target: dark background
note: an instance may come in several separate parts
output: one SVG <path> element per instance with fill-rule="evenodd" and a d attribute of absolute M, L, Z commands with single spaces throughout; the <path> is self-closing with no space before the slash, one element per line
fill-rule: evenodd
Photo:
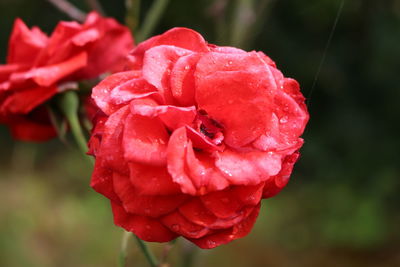
<path fill-rule="evenodd" d="M 284 74 L 299 81 L 303 94 L 308 97 L 311 119 L 304 135 L 305 144 L 289 184 L 278 196 L 264 201 L 260 216 L 252 232 L 248 237 L 213 250 L 197 252 L 197 266 L 308 266 L 400 266 L 400 193 L 399 135 L 400 99 L 400 0 L 346 0 L 314 90 L 310 92 L 341 2 L 337 0 L 283 1 L 253 1 L 172 0 L 154 33 L 158 34 L 174 26 L 190 27 L 200 32 L 210 43 L 238 46 L 247 50 L 261 50 L 274 59 Z M 115 266 L 120 244 L 121 230 L 113 225 L 108 201 L 88 187 L 91 169 L 72 145 L 66 146 L 57 140 L 42 144 L 32 144 L 13 141 L 5 127 L 0 125 L 0 266 Z M 37 25 L 49 34 L 59 20 L 71 20 L 44 0 L 0 0 L 0 62 L 5 63 L 8 38 L 15 18 L 20 17 L 30 26 Z M 107 14 L 123 22 L 125 10 L 123 0 L 101 0 Z M 128 260 L 133 263 L 143 260 L 132 241 Z M 180 243 L 172 249 L 170 260 L 174 265 L 184 244 Z M 145 15 L 152 1 L 142 1 L 141 14 Z M 89 11 L 84 1 L 71 1 L 84 10 Z M 156 244 L 152 247 L 160 254 L 163 247 Z M 225 2 L 229 3 L 225 9 L 218 8 Z M 245 3 L 237 9 L 236 3 Z"/>

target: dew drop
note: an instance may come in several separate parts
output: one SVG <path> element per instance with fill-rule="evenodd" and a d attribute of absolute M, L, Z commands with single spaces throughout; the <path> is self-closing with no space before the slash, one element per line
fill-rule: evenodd
<path fill-rule="evenodd" d="M 189 70 L 190 68 L 189 64 L 188 66 L 187 64 L 184 68 L 185 70 Z"/>
<path fill-rule="evenodd" d="M 180 230 L 180 226 L 178 224 L 175 224 L 171 225 L 172 230 L 176 232 L 178 232 Z"/>
<path fill-rule="evenodd" d="M 216 244 L 217 243 L 211 240 L 207 240 L 207 243 L 208 247 L 213 248 L 211 247 L 215 247 Z"/>
<path fill-rule="evenodd" d="M 287 123 L 288 121 L 288 120 L 287 116 L 282 117 L 280 120 L 279 120 L 281 124 Z"/>

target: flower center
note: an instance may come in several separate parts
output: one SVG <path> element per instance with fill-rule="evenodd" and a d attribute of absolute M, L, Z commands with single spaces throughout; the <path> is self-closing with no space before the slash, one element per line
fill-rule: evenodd
<path fill-rule="evenodd" d="M 223 132 L 224 129 L 222 125 L 214 119 L 210 118 L 205 110 L 198 110 L 197 115 L 195 122 L 195 127 L 197 131 L 201 133 L 208 138 L 216 145 L 220 145 L 224 139 Z"/>

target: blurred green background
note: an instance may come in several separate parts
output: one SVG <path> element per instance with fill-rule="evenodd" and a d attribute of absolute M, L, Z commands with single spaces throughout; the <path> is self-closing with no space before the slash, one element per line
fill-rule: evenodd
<path fill-rule="evenodd" d="M 338 266 L 400 266 L 400 156 L 399 120 L 400 78 L 400 0 L 346 0 L 314 90 L 310 97 L 310 91 L 341 2 L 337 0 L 282 1 L 272 0 L 171 0 L 154 33 L 160 33 L 174 26 L 186 26 L 199 31 L 210 43 L 238 46 L 248 50 L 261 50 L 274 59 L 285 75 L 296 79 L 301 83 L 303 93 L 308 96 L 311 119 L 304 135 L 305 144 L 289 184 L 278 196 L 264 201 L 260 216 L 251 234 L 247 237 L 216 249 L 198 252 L 195 266 L 275 266 L 279 267 Z M 122 231 L 113 225 L 108 201 L 88 186 L 91 170 L 73 145 L 66 146 L 57 140 L 42 144 L 30 144 L 13 141 L 5 127 L 0 125 L 0 266 L 60 266 L 116 266 Z M 15 18 L 20 17 L 30 26 L 37 25 L 49 34 L 59 20 L 71 20 L 44 0 L 0 0 L 0 62 L 5 63 L 8 38 Z M 125 9 L 123 0 L 101 0 L 107 14 L 123 21 Z M 132 240 L 128 260 L 131 266 L 146 266 Z M 170 252 L 169 261 L 174 267 L 187 244 L 180 242 Z M 153 1 L 142 1 L 141 9 L 142 19 Z M 83 10 L 88 11 L 85 1 L 71 1 Z M 153 244 L 157 254 L 162 254 L 163 245 Z"/>

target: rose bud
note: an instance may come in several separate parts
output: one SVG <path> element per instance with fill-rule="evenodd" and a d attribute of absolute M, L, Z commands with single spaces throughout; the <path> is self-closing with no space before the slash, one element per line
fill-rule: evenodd
<path fill-rule="evenodd" d="M 283 76 L 271 59 L 261 52 L 248 52 L 235 48 L 210 45 L 197 32 L 184 28 L 175 28 L 138 45 L 130 54 L 130 70 L 110 75 L 93 89 L 92 97 L 103 113 L 99 115 L 89 143 L 90 152 L 96 159 L 91 185 L 97 191 L 110 199 L 115 223 L 146 241 L 165 242 L 181 236 L 203 248 L 212 248 L 247 235 L 250 231 L 259 213 L 261 199 L 275 195 L 286 185 L 303 143 L 302 134 L 309 117 L 298 83 L 294 80 Z"/>
<path fill-rule="evenodd" d="M 14 138 L 27 141 L 45 141 L 55 136 L 56 132 L 50 121 L 48 112 L 44 104 L 62 91 L 77 86 L 76 82 L 87 79 L 96 78 L 103 73 L 121 70 L 122 61 L 133 47 L 133 41 L 129 29 L 121 25 L 111 18 L 104 18 L 92 11 L 87 17 L 83 25 L 76 22 L 60 22 L 49 37 L 36 27 L 29 29 L 19 18 L 15 21 L 9 44 L 7 59 L 7 64 L 0 66 L 0 122 L 8 125 Z"/>

